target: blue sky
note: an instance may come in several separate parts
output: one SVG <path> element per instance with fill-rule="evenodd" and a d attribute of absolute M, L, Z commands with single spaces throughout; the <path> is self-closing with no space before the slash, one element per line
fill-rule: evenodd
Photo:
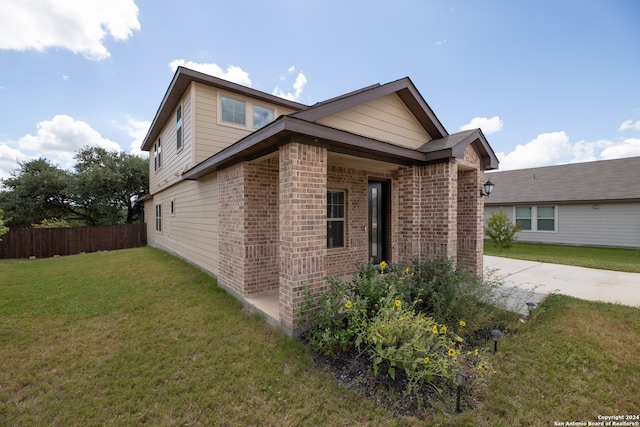
<path fill-rule="evenodd" d="M 72 168 L 74 152 L 88 144 L 140 154 L 139 148 L 178 63 L 309 105 L 375 83 L 386 83 L 408 75 L 450 134 L 469 127 L 481 127 L 500 159 L 502 170 L 640 155 L 640 2 L 633 0 L 558 0 L 514 1 L 401 0 L 391 1 L 299 0 L 245 1 L 241 2 L 122 0 L 0 0 L 0 179 L 19 167 L 17 162 L 42 156 L 62 167 Z"/>

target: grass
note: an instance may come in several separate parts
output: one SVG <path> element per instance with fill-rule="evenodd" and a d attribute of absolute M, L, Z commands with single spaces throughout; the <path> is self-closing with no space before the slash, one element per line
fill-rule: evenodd
<path fill-rule="evenodd" d="M 247 314 L 239 303 L 215 286 L 215 280 L 178 259 L 151 247 L 37 260 L 0 260 L 0 420 L 3 425 L 161 425 L 255 425 L 270 426 L 363 425 L 367 426 L 424 425 L 424 421 L 412 417 L 398 418 L 382 407 L 340 385 L 333 378 L 315 366 L 306 347 L 265 324 L 259 317 Z M 534 320 L 525 324 L 517 323 L 488 364 L 493 373 L 485 386 L 480 407 L 455 415 L 453 395 L 446 397 L 441 413 L 427 422 L 434 425 L 553 425 L 554 421 L 597 421 L 597 415 L 637 413 L 637 397 L 634 391 L 640 389 L 639 308 L 591 302 L 553 295 L 538 307 Z"/>
<path fill-rule="evenodd" d="M 559 245 L 515 242 L 511 247 L 500 252 L 493 242 L 485 241 L 484 255 L 489 255 L 559 264 L 571 265 L 585 267 L 608 270 L 640 273 L 640 250 L 636 249 Z"/>

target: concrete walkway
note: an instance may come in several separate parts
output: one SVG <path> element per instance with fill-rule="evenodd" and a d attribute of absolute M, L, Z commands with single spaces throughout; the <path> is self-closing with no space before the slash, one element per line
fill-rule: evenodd
<path fill-rule="evenodd" d="M 495 277 L 504 280 L 506 287 L 519 287 L 509 304 L 514 306 L 514 311 L 526 313 L 526 301 L 532 301 L 537 303 L 550 293 L 557 293 L 587 300 L 609 302 L 632 306 L 640 307 L 640 273 L 628 273 L 530 261 L 520 260 L 491 256 L 484 256 L 484 269 L 495 270 Z M 531 289 L 533 292 L 524 292 Z"/>

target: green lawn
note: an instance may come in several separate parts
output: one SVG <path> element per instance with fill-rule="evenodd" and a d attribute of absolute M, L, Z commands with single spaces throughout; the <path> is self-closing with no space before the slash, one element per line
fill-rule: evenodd
<path fill-rule="evenodd" d="M 484 255 L 489 255 L 520 259 L 544 262 L 579 266 L 600 269 L 640 273 L 640 249 L 610 248 L 579 246 L 558 245 L 515 242 L 511 247 L 500 252 L 491 241 L 485 241 Z"/>
<path fill-rule="evenodd" d="M 72 425 L 170 425 L 361 426 L 425 425 L 425 420 L 395 417 L 376 403 L 346 389 L 315 366 L 306 347 L 265 324 L 260 317 L 248 314 L 239 303 L 215 286 L 215 280 L 187 264 L 152 247 L 36 260 L 0 260 L 0 424 L 9 426 Z M 534 322 L 514 325 L 513 332 L 500 343 L 500 351 L 489 360 L 489 370 L 496 372 L 489 377 L 479 407 L 456 416 L 453 396 L 445 396 L 441 414 L 426 422 L 439 425 L 552 425 L 554 421 L 597 421 L 597 415 L 637 413 L 640 363 L 640 309 L 553 296 L 540 306 Z"/>

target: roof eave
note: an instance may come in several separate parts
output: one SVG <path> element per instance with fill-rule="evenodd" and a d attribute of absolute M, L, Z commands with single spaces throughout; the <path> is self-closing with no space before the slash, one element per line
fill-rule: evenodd
<path fill-rule="evenodd" d="M 195 82 L 200 83 L 243 95 L 269 103 L 299 111 L 308 108 L 308 106 L 297 102 L 292 101 L 235 83 L 216 77 L 190 69 L 183 67 L 178 67 L 157 111 L 147 134 L 141 146 L 142 151 L 149 151 L 160 134 L 165 123 L 169 120 L 171 115 L 182 97 L 192 83 Z"/>

